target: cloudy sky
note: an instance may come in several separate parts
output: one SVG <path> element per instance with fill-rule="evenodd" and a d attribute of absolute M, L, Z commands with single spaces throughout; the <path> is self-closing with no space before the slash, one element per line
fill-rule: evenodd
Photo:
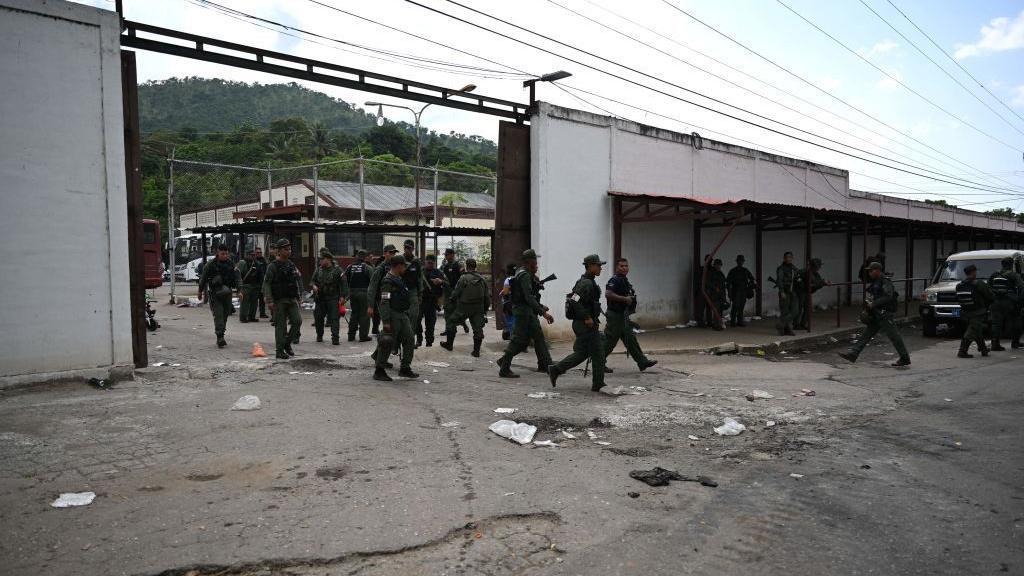
<path fill-rule="evenodd" d="M 851 170 L 851 187 L 913 198 L 944 198 L 961 206 L 983 210 L 1004 206 L 1024 212 L 1024 5 L 1023 1 L 875 0 L 630 0 L 521 0 L 517 2 L 426 0 L 214 0 L 124 0 L 126 17 L 138 21 L 455 88 L 474 82 L 479 93 L 524 102 L 523 75 L 568 70 L 574 77 L 538 88 L 538 99 L 777 152 Z M 282 78 L 145 52 L 139 58 L 140 81 L 193 76 L 274 83 Z M 424 114 L 424 124 L 441 132 L 453 131 L 496 139 L 498 122 L 492 117 L 432 107 Z M 788 138 L 685 102 L 680 98 L 857 155 L 949 179 L 959 178 L 1000 192 L 980 191 L 907 174 Z M 310 87 L 357 104 L 379 97 L 312 83 Z M 428 10 L 425 5 L 554 52 L 550 54 Z M 264 19 L 258 22 L 217 9 L 218 5 Z M 113 0 L 80 0 L 110 10 Z M 487 17 L 488 13 L 524 28 L 520 30 Z M 386 28 L 335 9 L 343 10 L 398 30 Z M 561 41 L 567 46 L 535 36 L 530 31 Z M 397 109 L 389 117 L 409 120 Z M 449 48 L 399 32 L 419 35 Z M 601 71 L 635 81 L 639 86 Z"/>

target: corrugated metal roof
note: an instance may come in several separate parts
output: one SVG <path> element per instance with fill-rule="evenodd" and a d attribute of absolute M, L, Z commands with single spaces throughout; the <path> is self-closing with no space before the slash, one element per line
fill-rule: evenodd
<path fill-rule="evenodd" d="M 415 208 L 415 188 L 372 184 L 364 184 L 365 209 L 375 211 L 394 211 Z M 359 183 L 355 182 L 347 182 L 318 180 L 317 190 L 341 208 L 360 209 Z M 457 208 L 495 210 L 495 198 L 489 194 L 446 191 L 438 190 L 438 199 L 449 193 L 458 194 L 465 198 L 465 202 L 457 202 Z M 428 207 L 433 205 L 433 190 L 429 188 L 420 188 L 420 207 Z M 302 182 L 312 190 L 314 181 L 306 179 Z M 481 189 L 487 187 L 481 182 Z"/>

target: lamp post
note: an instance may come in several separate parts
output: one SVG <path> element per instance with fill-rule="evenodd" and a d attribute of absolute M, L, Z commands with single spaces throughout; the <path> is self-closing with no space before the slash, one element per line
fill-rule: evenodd
<path fill-rule="evenodd" d="M 418 110 L 402 105 L 390 104 L 372 101 L 366 101 L 365 106 L 378 106 L 377 119 L 378 126 L 383 126 L 384 122 L 383 107 L 401 108 L 409 111 L 413 114 L 415 121 L 416 151 L 415 184 L 415 223 L 418 227 L 420 223 L 420 180 L 419 175 L 422 162 L 421 155 L 421 117 L 426 108 L 430 106 L 430 102 Z M 452 91 L 452 94 L 468 93 L 476 89 L 475 84 L 469 84 L 456 91 Z"/>
<path fill-rule="evenodd" d="M 523 82 L 523 87 L 529 87 L 529 100 L 531 110 L 534 106 L 536 101 L 535 94 L 535 84 L 538 82 L 553 82 L 570 77 L 572 74 L 568 72 L 559 70 L 555 72 L 549 73 Z"/>

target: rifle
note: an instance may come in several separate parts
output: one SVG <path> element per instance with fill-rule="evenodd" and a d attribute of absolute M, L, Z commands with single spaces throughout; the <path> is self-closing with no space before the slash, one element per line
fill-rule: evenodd
<path fill-rule="evenodd" d="M 539 289 L 543 291 L 545 283 L 552 280 L 557 280 L 557 275 L 553 273 L 543 279 L 539 280 L 538 285 L 539 283 Z"/>

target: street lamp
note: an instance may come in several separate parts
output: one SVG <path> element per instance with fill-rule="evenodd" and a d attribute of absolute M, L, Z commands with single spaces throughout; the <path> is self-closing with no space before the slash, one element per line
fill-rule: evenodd
<path fill-rule="evenodd" d="M 364 106 L 377 106 L 378 110 L 377 115 L 377 126 L 383 126 L 384 122 L 383 107 L 401 108 L 410 111 L 414 116 L 415 121 L 416 147 L 415 190 L 415 208 L 416 212 L 415 221 L 417 227 L 420 223 L 420 180 L 419 175 L 422 162 L 421 157 L 421 117 L 426 108 L 430 106 L 430 103 L 426 104 L 418 111 L 412 108 L 400 105 L 383 103 L 374 101 L 367 101 Z M 472 84 L 468 84 L 457 91 L 452 92 L 465 93 L 471 92 L 476 89 L 476 85 Z"/>
<path fill-rule="evenodd" d="M 523 87 L 529 87 L 529 99 L 531 109 L 535 103 L 535 84 L 538 82 L 553 82 L 570 77 L 572 74 L 568 72 L 559 70 L 555 72 L 549 73 L 536 78 L 530 79 L 523 82 Z"/>

